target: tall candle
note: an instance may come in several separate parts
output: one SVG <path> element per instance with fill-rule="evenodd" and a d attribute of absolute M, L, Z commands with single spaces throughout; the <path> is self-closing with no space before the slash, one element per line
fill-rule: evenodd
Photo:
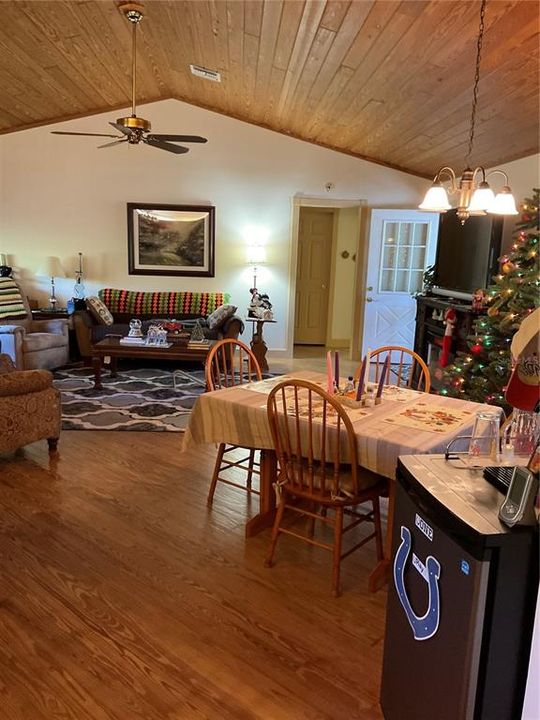
<path fill-rule="evenodd" d="M 371 350 L 369 347 L 366 354 L 366 366 L 364 379 L 365 381 L 365 385 L 366 389 L 369 382 L 370 370 L 371 354 Z M 364 390 L 362 388 L 362 395 Z"/>
<path fill-rule="evenodd" d="M 363 389 L 364 380 L 366 364 L 366 357 L 364 356 L 361 367 L 357 386 L 356 397 L 357 401 L 361 400 Z"/>
<path fill-rule="evenodd" d="M 335 353 L 335 378 L 334 376 L 335 384 L 336 388 L 339 389 L 339 358 L 339 351 L 336 350 Z"/>
<path fill-rule="evenodd" d="M 389 371 L 390 363 L 390 353 L 388 353 L 384 362 L 382 369 L 378 387 L 376 397 L 381 398 L 386 377 Z"/>
<path fill-rule="evenodd" d="M 329 350 L 327 353 L 327 391 L 329 394 L 333 394 L 333 377 L 332 368 L 331 353 Z"/>

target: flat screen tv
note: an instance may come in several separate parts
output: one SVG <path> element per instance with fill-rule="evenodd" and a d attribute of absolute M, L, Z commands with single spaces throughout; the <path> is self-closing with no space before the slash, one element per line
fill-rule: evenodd
<path fill-rule="evenodd" d="M 433 292 L 438 294 L 466 299 L 471 297 L 476 289 L 483 288 L 492 283 L 492 276 L 498 272 L 498 258 L 500 254 L 503 222 L 503 218 L 490 215 L 469 217 L 463 225 L 454 210 L 450 210 L 441 215 L 439 226 Z"/>

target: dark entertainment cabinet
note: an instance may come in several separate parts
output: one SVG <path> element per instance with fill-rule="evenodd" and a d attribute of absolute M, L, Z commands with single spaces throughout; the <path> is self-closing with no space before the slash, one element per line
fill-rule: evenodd
<path fill-rule="evenodd" d="M 442 342 L 445 330 L 444 313 L 449 308 L 453 308 L 456 313 L 457 320 L 454 330 L 449 362 L 451 363 L 457 351 L 467 352 L 469 348 L 467 341 L 468 336 L 471 335 L 474 322 L 484 311 L 477 311 L 472 309 L 472 305 L 466 301 L 433 295 L 417 296 L 416 327 L 414 349 L 425 361 L 430 369 L 432 390 L 437 390 L 440 386 L 440 380 L 442 373 L 439 363 L 439 359 L 442 347 Z"/>

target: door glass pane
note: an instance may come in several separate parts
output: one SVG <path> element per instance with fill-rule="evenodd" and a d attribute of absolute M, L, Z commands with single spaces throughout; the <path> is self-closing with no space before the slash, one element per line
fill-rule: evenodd
<path fill-rule="evenodd" d="M 391 245 L 384 247 L 383 256 L 383 267 L 388 268 L 394 268 L 396 261 L 396 248 Z"/>
<path fill-rule="evenodd" d="M 398 223 L 392 222 L 385 222 L 384 225 L 383 237 L 385 246 L 393 244 L 397 244 Z"/>
<path fill-rule="evenodd" d="M 382 270 L 379 292 L 394 292 L 394 287 L 395 271 L 392 269 Z"/>
<path fill-rule="evenodd" d="M 412 269 L 423 269 L 425 265 L 425 259 L 426 247 L 416 246 L 412 248 L 412 261 L 411 265 Z"/>
<path fill-rule="evenodd" d="M 411 244 L 411 239 L 413 223 L 406 223 L 404 222 L 399 224 L 400 225 L 399 232 L 399 245 L 407 245 Z"/>
<path fill-rule="evenodd" d="M 420 245 L 424 246 L 427 244 L 428 228 L 428 223 L 414 223 L 413 244 L 416 245 Z"/>
<path fill-rule="evenodd" d="M 396 270 L 396 279 L 395 290 L 398 292 L 408 292 L 409 274 L 409 270 Z"/>
<path fill-rule="evenodd" d="M 402 246 L 400 245 L 398 249 L 397 258 L 397 269 L 408 269 L 410 264 L 411 247 L 407 246 Z"/>

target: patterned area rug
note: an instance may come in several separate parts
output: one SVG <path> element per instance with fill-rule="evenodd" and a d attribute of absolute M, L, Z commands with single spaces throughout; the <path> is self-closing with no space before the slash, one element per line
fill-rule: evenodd
<path fill-rule="evenodd" d="M 54 384 L 62 393 L 62 428 L 68 430 L 122 430 L 182 432 L 187 425 L 190 412 L 198 396 L 205 391 L 203 369 L 192 369 L 186 366 L 185 375 L 173 374 L 173 370 L 161 368 L 121 369 L 116 378 L 110 378 L 108 371 L 104 371 L 102 377 L 103 390 L 93 389 L 93 371 L 88 368 L 70 368 L 56 371 Z"/>

